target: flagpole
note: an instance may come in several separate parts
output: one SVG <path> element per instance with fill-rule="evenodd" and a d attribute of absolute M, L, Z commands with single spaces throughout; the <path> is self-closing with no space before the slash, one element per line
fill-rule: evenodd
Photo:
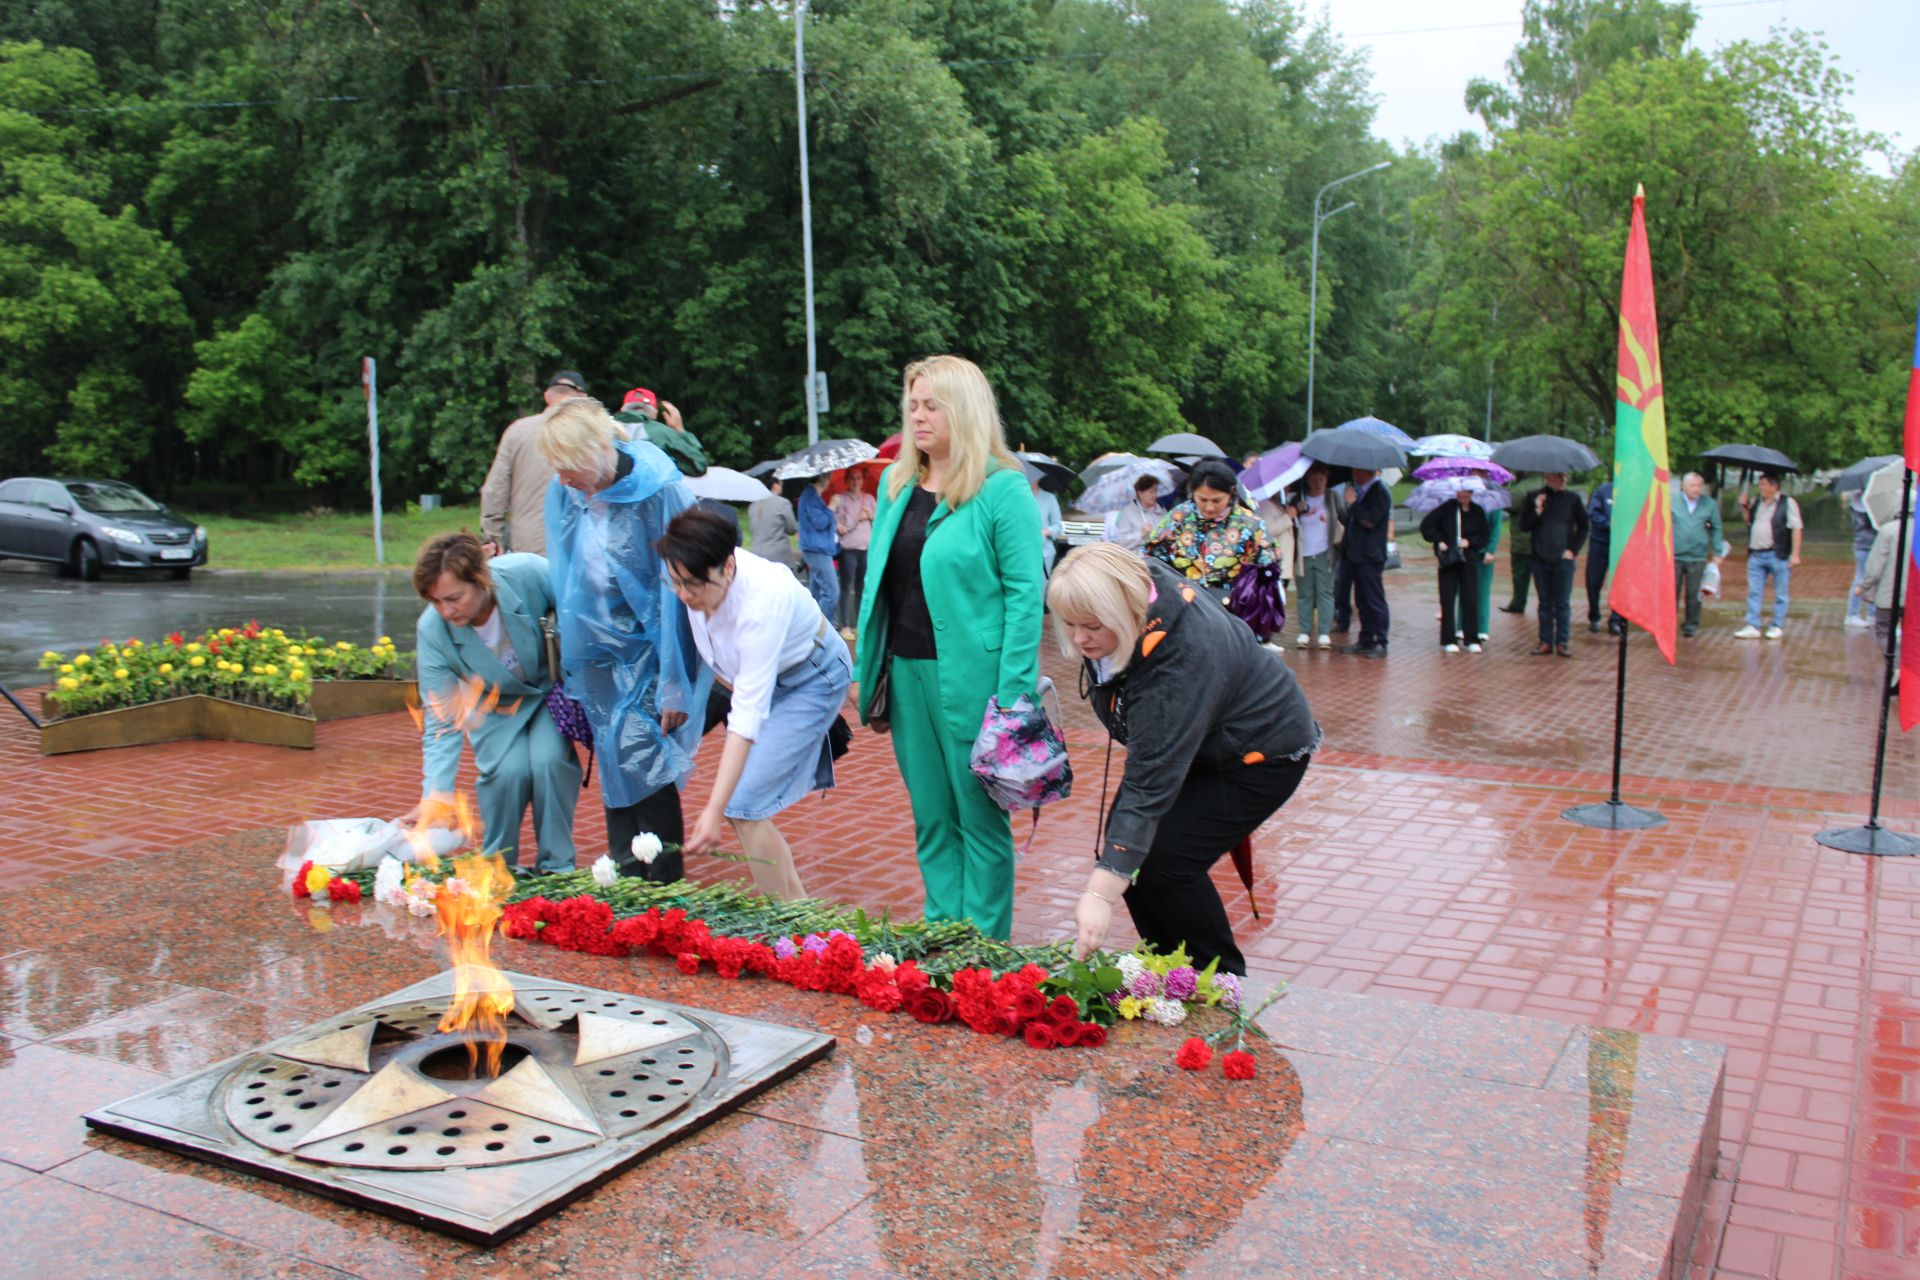
<path fill-rule="evenodd" d="M 1656 811 L 1627 804 L 1621 798 L 1621 782 L 1628 641 L 1632 623 L 1623 619 L 1619 636 L 1616 682 L 1615 718 L 1610 795 L 1605 802 L 1570 807 L 1561 814 L 1562 818 L 1578 825 L 1609 830 L 1642 830 L 1664 825 L 1667 819 Z"/>
<path fill-rule="evenodd" d="M 1896 627 L 1889 627 L 1885 657 L 1869 818 L 1863 826 L 1823 830 L 1814 837 L 1819 845 L 1841 851 L 1876 856 L 1920 856 L 1920 838 L 1890 831 L 1880 825 L 1879 817 L 1894 679 L 1897 668 L 1898 635 Z M 1906 565 L 1912 554 L 1908 534 L 1915 472 L 1906 468 L 1895 555 L 1893 609 L 1899 611 L 1904 598 L 1902 590 Z"/>

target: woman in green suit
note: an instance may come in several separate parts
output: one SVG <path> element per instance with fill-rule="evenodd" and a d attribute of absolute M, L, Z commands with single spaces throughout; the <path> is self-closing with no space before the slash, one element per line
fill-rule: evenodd
<path fill-rule="evenodd" d="M 909 364 L 903 377 L 901 454 L 880 481 L 858 631 L 857 685 L 862 721 L 892 735 L 896 759 L 910 795 L 928 920 L 971 919 L 983 932 L 1004 940 L 1011 930 L 1014 859 L 1010 820 L 970 771 L 969 758 L 991 696 L 1005 706 L 1036 689 L 1044 581 L 1039 513 L 1022 468 L 1009 451 L 991 387 L 977 365 L 943 354 Z"/>

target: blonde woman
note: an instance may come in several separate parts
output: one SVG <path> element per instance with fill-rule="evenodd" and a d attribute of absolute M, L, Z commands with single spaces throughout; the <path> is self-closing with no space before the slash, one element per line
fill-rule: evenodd
<path fill-rule="evenodd" d="M 867 578 L 859 615 L 856 677 L 862 721 L 890 734 L 911 802 L 928 920 L 970 919 L 985 933 L 1004 940 L 1011 931 L 1014 857 L 1010 820 L 970 772 L 969 757 L 991 696 L 1005 707 L 1037 686 L 1043 588 L 1039 514 L 1023 470 L 1008 448 L 991 385 L 976 364 L 944 354 L 909 364 L 902 377 L 902 449 L 879 483 Z"/>
<path fill-rule="evenodd" d="M 712 678 L 695 647 L 685 609 L 675 599 L 655 545 L 673 518 L 694 504 L 673 462 L 652 443 L 626 440 L 624 431 L 596 400 L 578 397 L 551 408 L 542 427 L 539 448 L 556 473 L 547 498 L 545 521 L 566 694 L 580 703 L 593 730 L 611 855 L 624 872 L 662 881 L 679 880 L 684 867 L 678 851 L 641 865 L 631 852 L 634 838 L 647 832 L 676 847 L 685 835 L 678 784 L 691 770 Z"/>
<path fill-rule="evenodd" d="M 1076 954 L 1083 957 L 1107 939 L 1114 903 L 1123 897 L 1140 937 L 1166 952 L 1184 944 L 1196 967 L 1217 961 L 1221 971 L 1245 974 L 1245 964 L 1210 872 L 1213 864 L 1272 817 L 1299 785 L 1321 733 L 1289 668 L 1212 594 L 1163 565 L 1109 543 L 1080 548 L 1056 569 L 1047 593 L 1061 651 L 1083 661 L 1082 691 L 1113 738 L 1127 748 L 1125 767 L 1094 869 L 1076 908 Z"/>

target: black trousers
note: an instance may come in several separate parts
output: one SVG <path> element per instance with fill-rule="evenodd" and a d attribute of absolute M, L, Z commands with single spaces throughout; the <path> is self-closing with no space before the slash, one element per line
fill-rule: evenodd
<path fill-rule="evenodd" d="M 1701 589 L 1707 561 L 1702 560 L 1675 560 L 1676 589 L 1680 602 L 1684 609 L 1684 626 L 1694 628 L 1700 625 L 1702 604 Z"/>
<path fill-rule="evenodd" d="M 1588 622 L 1598 620 L 1601 616 L 1600 599 L 1610 566 L 1610 542 L 1589 540 L 1584 576 L 1588 607 Z"/>
<path fill-rule="evenodd" d="M 1532 560 L 1530 551 L 1515 550 L 1510 553 L 1510 570 L 1513 583 L 1512 596 L 1508 607 L 1516 611 L 1524 612 L 1528 602 L 1532 577 Z"/>
<path fill-rule="evenodd" d="M 1360 625 L 1359 644 L 1387 645 L 1390 620 L 1384 589 L 1382 564 L 1352 563 L 1348 567 L 1355 597 L 1355 605 Z"/>
<path fill-rule="evenodd" d="M 857 622 L 867 567 L 867 549 L 852 549 L 841 547 L 837 560 L 840 594 L 836 610 L 835 626 L 842 628 L 853 627 Z"/>
<path fill-rule="evenodd" d="M 605 810 L 610 856 L 624 874 L 660 882 L 669 882 L 683 878 L 683 857 L 677 850 L 659 853 L 651 864 L 640 864 L 632 852 L 632 840 L 644 833 L 653 833 L 665 844 L 678 845 L 684 841 L 684 824 L 678 787 L 667 785 L 635 804 Z"/>
<path fill-rule="evenodd" d="M 1566 646 L 1570 640 L 1570 600 L 1576 565 L 1575 561 L 1563 558 L 1558 560 L 1532 560 L 1538 602 L 1539 632 L 1540 643 L 1556 646 Z"/>
<path fill-rule="evenodd" d="M 1223 901 L 1210 876 L 1212 866 L 1276 812 L 1293 794 L 1308 767 L 1309 759 L 1271 761 L 1223 771 L 1192 770 L 1159 827 L 1136 881 L 1123 896 L 1139 936 L 1164 954 L 1184 943 L 1196 970 L 1218 958 L 1219 970 L 1245 976 L 1245 961 L 1234 940 Z"/>
<path fill-rule="evenodd" d="M 1334 604 L 1333 608 L 1334 618 L 1332 631 L 1345 632 L 1349 630 L 1353 614 L 1353 581 L 1351 567 L 1345 560 L 1339 558 L 1339 548 L 1335 548 L 1333 583 Z"/>
<path fill-rule="evenodd" d="M 1468 632 L 1457 641 L 1463 646 L 1477 642 L 1476 626 L 1478 617 L 1479 575 L 1477 563 L 1468 563 L 1441 566 L 1438 571 L 1439 593 L 1441 613 L 1440 642 L 1443 646 L 1455 641 L 1455 621 L 1464 620 Z M 1455 613 L 1456 597 L 1459 602 L 1459 613 Z"/>

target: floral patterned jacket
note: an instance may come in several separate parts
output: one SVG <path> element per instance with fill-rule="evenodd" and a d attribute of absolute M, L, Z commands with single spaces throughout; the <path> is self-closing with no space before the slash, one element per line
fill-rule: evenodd
<path fill-rule="evenodd" d="M 1217 521 L 1203 518 L 1191 500 L 1176 505 L 1149 535 L 1144 550 L 1148 556 L 1160 560 L 1188 579 L 1212 588 L 1223 588 L 1232 582 L 1244 566 L 1272 564 L 1276 555 L 1263 521 L 1238 505 Z"/>

